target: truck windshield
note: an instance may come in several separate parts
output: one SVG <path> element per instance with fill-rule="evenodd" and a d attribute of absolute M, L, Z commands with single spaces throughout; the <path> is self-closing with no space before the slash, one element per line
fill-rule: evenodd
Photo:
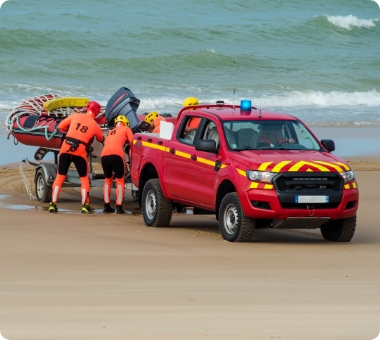
<path fill-rule="evenodd" d="M 290 150 L 321 150 L 320 145 L 306 127 L 300 121 L 272 120 L 264 121 L 266 120 L 254 121 L 255 120 L 235 121 L 224 121 L 223 126 L 226 140 L 230 148 L 237 151 L 248 150 L 261 150 L 265 149 Z"/>

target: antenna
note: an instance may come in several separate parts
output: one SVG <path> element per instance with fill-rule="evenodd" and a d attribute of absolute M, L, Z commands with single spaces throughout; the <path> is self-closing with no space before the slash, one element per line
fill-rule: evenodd
<path fill-rule="evenodd" d="M 235 106 L 234 102 L 235 98 L 235 78 L 236 80 L 235 75 L 236 64 L 234 60 L 234 68 L 233 83 L 233 110 L 235 110 Z"/>
<path fill-rule="evenodd" d="M 259 118 L 261 118 L 261 95 L 262 97 L 261 91 L 262 93 L 261 88 L 261 82 L 260 85 L 260 99 L 259 104 L 260 102 L 259 111 Z"/>

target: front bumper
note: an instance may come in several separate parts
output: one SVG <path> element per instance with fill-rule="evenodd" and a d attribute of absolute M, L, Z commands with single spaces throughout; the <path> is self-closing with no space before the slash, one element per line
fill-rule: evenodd
<path fill-rule="evenodd" d="M 356 214 L 358 208 L 359 194 L 358 189 L 341 190 L 331 194 L 330 202 L 326 204 L 295 204 L 295 198 L 296 194 L 286 193 L 281 191 L 258 189 L 252 189 L 239 194 L 243 210 L 248 218 L 261 219 L 269 219 L 282 220 L 291 217 L 328 217 L 331 219 L 340 219 L 352 217 Z"/>

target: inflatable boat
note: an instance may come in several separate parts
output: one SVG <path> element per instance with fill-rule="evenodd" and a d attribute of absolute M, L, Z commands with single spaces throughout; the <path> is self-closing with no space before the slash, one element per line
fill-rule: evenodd
<path fill-rule="evenodd" d="M 86 106 L 90 99 L 81 97 L 62 97 L 56 94 L 45 94 L 24 100 L 8 115 L 5 121 L 7 138 L 12 135 L 15 140 L 15 144 L 20 143 L 31 146 L 36 146 L 51 149 L 59 149 L 62 142 L 67 132 L 58 130 L 58 123 L 74 112 L 85 112 Z M 111 97 L 106 106 L 102 106 L 101 110 L 95 119 L 98 124 L 106 129 L 112 128 L 114 124 L 114 120 L 117 115 L 123 115 L 127 117 L 133 132 L 143 132 L 149 129 L 151 125 L 144 121 L 144 115 L 137 115 L 136 112 L 140 102 L 128 88 L 122 87 Z"/>

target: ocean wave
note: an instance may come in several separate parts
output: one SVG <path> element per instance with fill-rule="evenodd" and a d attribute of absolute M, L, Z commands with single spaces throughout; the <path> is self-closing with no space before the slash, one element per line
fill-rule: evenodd
<path fill-rule="evenodd" d="M 294 91 L 287 93 L 266 96 L 261 99 L 262 105 L 274 107 L 283 107 L 316 106 L 323 107 L 346 106 L 370 106 L 368 107 L 380 106 L 380 93 L 375 90 L 364 92 L 349 92 L 333 91 L 325 93 L 320 91 L 310 91 L 304 92 L 298 91 Z"/>
<path fill-rule="evenodd" d="M 355 16 L 351 15 L 345 16 L 335 16 L 325 15 L 326 18 L 328 22 L 338 27 L 348 30 L 350 30 L 354 28 L 371 28 L 376 26 L 376 22 L 380 20 L 380 19 L 376 18 L 372 19 L 360 19 Z"/>

